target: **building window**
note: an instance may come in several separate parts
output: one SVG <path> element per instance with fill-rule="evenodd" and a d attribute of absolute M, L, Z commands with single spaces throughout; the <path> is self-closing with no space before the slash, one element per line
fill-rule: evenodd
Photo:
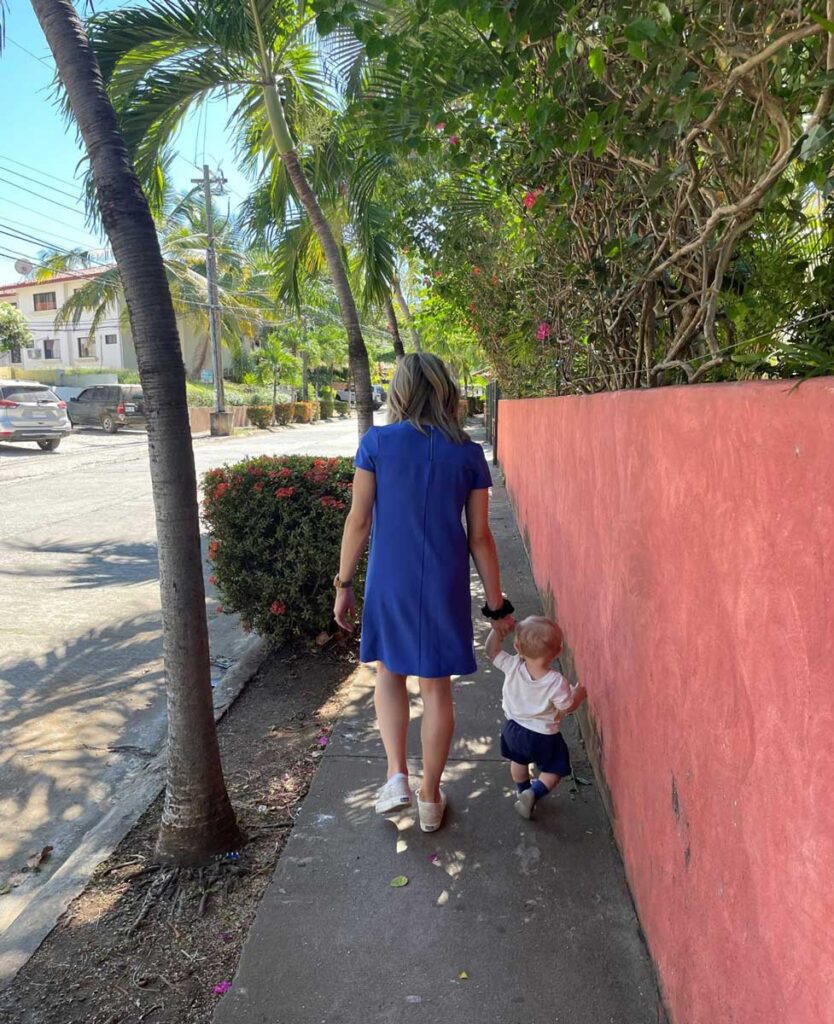
<path fill-rule="evenodd" d="M 105 345 L 113 345 L 117 344 L 117 334 L 105 334 L 104 339 Z"/>
<path fill-rule="evenodd" d="M 39 312 L 43 311 L 56 310 L 56 292 L 34 293 L 34 311 Z"/>
<path fill-rule="evenodd" d="M 46 338 L 43 343 L 43 357 L 45 360 L 49 360 L 58 358 L 58 350 L 57 352 L 58 344 L 56 339 L 50 339 Z"/>
<path fill-rule="evenodd" d="M 91 338 L 87 335 L 77 337 L 78 357 L 81 359 L 92 359 L 96 358 L 96 351 L 95 340 Z"/>

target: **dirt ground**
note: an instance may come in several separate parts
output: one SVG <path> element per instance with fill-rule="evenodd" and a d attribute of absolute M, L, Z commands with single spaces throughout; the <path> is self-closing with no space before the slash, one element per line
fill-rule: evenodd
<path fill-rule="evenodd" d="M 345 683 L 357 664 L 353 650 L 330 648 L 320 651 L 281 651 L 270 658 L 218 726 L 227 786 L 248 841 L 238 855 L 195 877 L 179 879 L 150 867 L 162 799 L 156 801 L 70 907 L 50 936 L 0 998 L 0 1024 L 202 1024 L 210 1021 L 214 1007 L 234 973 L 249 926 L 314 774 L 333 723 L 345 700 Z"/>

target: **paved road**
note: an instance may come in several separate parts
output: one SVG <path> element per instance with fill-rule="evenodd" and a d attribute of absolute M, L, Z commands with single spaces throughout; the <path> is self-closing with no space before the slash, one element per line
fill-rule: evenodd
<path fill-rule="evenodd" d="M 35 852 L 48 844 L 56 848 L 46 869 L 0 900 L 0 932 L 15 918 L 24 896 L 57 868 L 85 832 L 109 809 L 119 788 L 159 749 L 165 730 L 156 546 L 145 434 L 127 431 L 114 436 L 92 431 L 74 434 L 53 454 L 28 446 L 0 445 L 0 822 L 0 887 Z M 229 439 L 199 438 L 193 443 L 198 472 L 251 455 L 296 453 L 351 456 L 356 446 L 356 420 L 350 420 L 264 431 Z M 212 656 L 216 659 L 233 661 L 246 641 L 235 618 L 213 614 L 218 602 L 207 585 Z"/>

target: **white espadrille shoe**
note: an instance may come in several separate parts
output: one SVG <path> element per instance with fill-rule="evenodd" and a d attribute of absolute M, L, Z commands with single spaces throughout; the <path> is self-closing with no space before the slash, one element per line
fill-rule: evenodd
<path fill-rule="evenodd" d="M 441 825 L 447 805 L 447 799 L 444 791 L 441 786 L 440 791 L 440 802 L 432 802 L 422 801 L 419 797 L 419 790 L 417 794 L 418 812 L 421 830 L 425 832 L 432 832 L 437 830 Z"/>
<path fill-rule="evenodd" d="M 375 808 L 377 814 L 386 814 L 406 809 L 411 806 L 412 798 L 408 783 L 408 777 L 402 773 L 398 773 L 390 778 L 378 791 Z"/>

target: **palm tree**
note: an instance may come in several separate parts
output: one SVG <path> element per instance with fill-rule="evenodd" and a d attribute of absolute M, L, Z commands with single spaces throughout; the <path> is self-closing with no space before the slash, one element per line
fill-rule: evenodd
<path fill-rule="evenodd" d="M 202 340 L 187 371 L 191 377 L 197 378 L 207 361 L 209 347 L 208 285 L 206 275 L 206 235 L 205 206 L 197 194 L 190 193 L 184 196 L 166 194 L 163 198 L 162 212 L 155 217 L 162 255 L 175 312 L 202 334 Z M 227 218 L 214 216 L 215 249 L 218 265 L 218 292 L 221 308 L 220 326 L 222 340 L 233 354 L 239 353 L 245 339 L 254 340 L 272 304 L 263 272 L 250 257 L 235 224 Z M 84 250 L 54 250 L 42 253 L 36 278 L 43 279 L 68 270 L 101 268 L 101 273 L 87 279 L 65 302 L 56 317 L 56 327 L 78 323 L 85 312 L 92 312 L 90 336 L 124 296 L 119 267 L 104 265 Z"/>
<path fill-rule="evenodd" d="M 185 395 L 185 375 L 174 312 L 155 225 L 123 140 L 92 47 L 70 0 L 30 0 L 52 53 L 69 106 L 87 151 L 100 215 L 117 263 L 129 311 L 142 385 L 147 399 L 150 468 L 157 527 L 169 726 L 167 790 L 156 855 L 163 862 L 179 864 L 198 863 L 238 847 L 241 838 L 223 779 L 213 714 L 195 471 Z"/>
<path fill-rule="evenodd" d="M 146 182 L 157 181 L 164 164 L 165 150 L 188 111 L 215 93 L 238 100 L 229 122 L 243 140 L 255 134 L 270 144 L 266 164 L 276 185 L 304 209 L 320 244 L 326 266 L 338 298 L 356 388 L 360 435 L 372 425 L 372 403 L 369 364 L 357 309 L 339 245 L 303 170 L 290 125 L 301 126 L 308 111 L 326 111 L 328 94 L 311 46 L 306 43 L 311 23 L 301 19 L 298 3 L 280 0 L 150 0 L 141 6 L 101 13 L 89 21 L 91 36 L 141 178 Z"/>

